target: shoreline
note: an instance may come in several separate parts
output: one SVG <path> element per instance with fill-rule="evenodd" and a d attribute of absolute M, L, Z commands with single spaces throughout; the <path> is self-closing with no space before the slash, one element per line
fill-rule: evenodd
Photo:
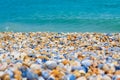
<path fill-rule="evenodd" d="M 86 33 L 79 32 L 81 33 L 75 32 L 66 32 L 68 33 L 60 32 L 0 32 L 0 79 L 9 79 L 7 80 L 15 79 L 19 80 L 23 79 L 27 79 L 31 80 L 35 79 L 36 80 L 84 80 L 98 80 L 96 79 L 103 80 L 101 79 L 107 80 L 111 80 L 116 79 L 114 80 L 120 79 L 120 33 L 110 33 L 84 32 Z"/>

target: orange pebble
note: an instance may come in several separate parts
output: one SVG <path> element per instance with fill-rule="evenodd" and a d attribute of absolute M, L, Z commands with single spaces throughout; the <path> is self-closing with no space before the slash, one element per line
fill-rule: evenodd
<path fill-rule="evenodd" d="M 33 71 L 36 75 L 37 74 L 40 76 L 41 75 L 41 71 L 39 70 L 35 70 Z"/>
<path fill-rule="evenodd" d="M 10 78 L 9 74 L 4 74 L 1 78 L 1 80 L 10 80 Z"/>
<path fill-rule="evenodd" d="M 120 70 L 119 70 L 115 72 L 115 75 L 120 75 Z"/>
<path fill-rule="evenodd" d="M 62 62 L 64 65 L 69 64 L 69 61 L 67 60 L 65 60 Z"/>
<path fill-rule="evenodd" d="M 15 70 L 14 73 L 14 78 L 17 80 L 22 80 L 21 73 L 19 70 Z"/>
<path fill-rule="evenodd" d="M 52 70 L 51 75 L 52 75 L 57 78 L 60 78 L 64 75 L 58 70 Z"/>

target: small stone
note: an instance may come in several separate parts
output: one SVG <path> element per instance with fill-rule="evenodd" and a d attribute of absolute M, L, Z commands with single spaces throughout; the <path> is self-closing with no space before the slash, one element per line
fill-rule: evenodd
<path fill-rule="evenodd" d="M 5 70 L 7 67 L 7 63 L 3 63 L 0 67 L 0 71 L 5 71 Z"/>
<path fill-rule="evenodd" d="M 35 58 L 37 56 L 35 54 L 31 54 L 31 53 L 27 55 L 30 57 Z"/>
<path fill-rule="evenodd" d="M 14 78 L 18 80 L 21 80 L 22 79 L 22 75 L 20 74 L 22 74 L 19 70 L 15 70 L 14 73 Z"/>
<path fill-rule="evenodd" d="M 67 60 L 63 60 L 62 62 L 64 65 L 69 64 L 69 61 Z"/>
<path fill-rule="evenodd" d="M 49 69 L 53 69 L 57 67 L 57 63 L 54 61 L 48 61 L 45 63 L 48 68 Z"/>
<path fill-rule="evenodd" d="M 41 67 L 39 64 L 33 64 L 29 67 L 33 70 L 37 70 L 38 68 L 38 70 L 42 68 Z"/>
<path fill-rule="evenodd" d="M 42 62 L 42 60 L 40 59 L 36 59 L 36 63 L 38 64 L 41 64 Z"/>
<path fill-rule="evenodd" d="M 51 76 L 46 80 L 54 80 L 56 79 L 52 76 Z"/>
<path fill-rule="evenodd" d="M 120 70 L 120 66 L 115 66 L 116 71 L 117 70 Z"/>
<path fill-rule="evenodd" d="M 18 70 L 22 65 L 23 64 L 19 62 L 15 64 L 14 67 L 16 67 Z"/>
<path fill-rule="evenodd" d="M 51 75 L 46 71 L 42 71 L 42 73 L 41 73 L 43 78 L 48 79 L 48 77 Z"/>
<path fill-rule="evenodd" d="M 52 70 L 51 72 L 51 76 L 52 74 L 54 77 L 61 78 L 59 77 L 63 76 L 61 72 L 58 70 Z"/>
<path fill-rule="evenodd" d="M 88 68 L 86 66 L 82 66 L 81 65 L 80 70 L 83 70 L 86 74 L 88 72 Z"/>
<path fill-rule="evenodd" d="M 43 64 L 44 63 L 48 60 L 44 58 L 42 60 Z"/>
<path fill-rule="evenodd" d="M 103 68 L 103 64 L 98 64 L 98 68 L 102 69 Z"/>
<path fill-rule="evenodd" d="M 90 60 L 84 60 L 80 63 L 83 65 L 87 67 L 88 67 L 92 65 L 92 61 Z"/>
<path fill-rule="evenodd" d="M 6 72 L 6 73 L 10 75 L 10 78 L 13 78 L 14 76 L 14 75 L 13 71 L 12 71 L 8 69 Z"/>
<path fill-rule="evenodd" d="M 76 77 L 77 78 L 81 76 L 80 72 L 77 70 L 76 69 L 73 73 Z"/>
<path fill-rule="evenodd" d="M 86 77 L 79 77 L 81 78 L 77 78 L 76 80 L 87 80 Z"/>
<path fill-rule="evenodd" d="M 25 77 L 27 77 L 27 75 L 28 69 L 26 67 L 22 66 L 20 69 L 21 73 L 22 71 L 22 75 L 23 79 Z"/>
<path fill-rule="evenodd" d="M 9 74 L 4 74 L 1 78 L 1 80 L 10 80 L 10 78 Z"/>
<path fill-rule="evenodd" d="M 46 80 L 42 77 L 38 77 L 38 80 Z"/>
<path fill-rule="evenodd" d="M 103 70 L 105 71 L 109 71 L 110 67 L 109 69 L 109 66 L 106 64 L 103 65 Z"/>
<path fill-rule="evenodd" d="M 118 71 L 115 71 L 115 75 L 120 75 L 120 70 L 116 70 Z"/>
<path fill-rule="evenodd" d="M 67 75 L 67 80 L 76 80 L 76 76 L 72 74 L 68 74 L 70 75 Z"/>
<path fill-rule="evenodd" d="M 1 71 L 0 72 L 0 77 L 2 77 L 5 73 Z"/>
<path fill-rule="evenodd" d="M 22 80 L 27 80 L 27 78 L 22 78 Z"/>
<path fill-rule="evenodd" d="M 79 73 L 85 74 L 87 73 L 83 70 L 80 70 Z"/>
<path fill-rule="evenodd" d="M 115 75 L 117 76 L 114 76 L 112 80 L 120 80 L 120 75 Z"/>
<path fill-rule="evenodd" d="M 102 80 L 110 80 L 112 79 L 108 76 L 106 75 L 102 77 Z"/>
<path fill-rule="evenodd" d="M 93 76 L 88 77 L 88 80 L 97 80 L 97 76 L 95 75 L 91 75 Z"/>
<path fill-rule="evenodd" d="M 34 80 L 38 79 L 38 75 L 34 73 L 29 70 L 27 73 L 27 79 L 30 80 Z"/>
<path fill-rule="evenodd" d="M 41 72 L 40 69 L 37 69 L 32 71 L 33 72 L 39 76 L 41 76 Z"/>
<path fill-rule="evenodd" d="M 74 47 L 72 46 L 68 49 L 70 50 L 74 50 Z"/>

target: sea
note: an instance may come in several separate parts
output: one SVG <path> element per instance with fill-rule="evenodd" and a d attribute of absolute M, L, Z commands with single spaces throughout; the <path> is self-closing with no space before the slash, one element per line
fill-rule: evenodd
<path fill-rule="evenodd" d="M 109 33 L 113 33 L 120 32 L 120 0 L 0 0 L 0 32 L 5 32 L 9 31 L 16 32 L 94 32 Z"/>

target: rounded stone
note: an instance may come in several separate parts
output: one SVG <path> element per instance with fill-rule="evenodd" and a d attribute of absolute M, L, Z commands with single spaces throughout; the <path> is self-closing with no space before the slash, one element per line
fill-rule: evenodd
<path fill-rule="evenodd" d="M 115 70 L 120 70 L 120 66 L 115 66 Z"/>
<path fill-rule="evenodd" d="M 80 77 L 75 80 L 87 80 L 86 77 Z"/>
<path fill-rule="evenodd" d="M 0 67 L 0 71 L 5 71 L 5 70 L 7 67 L 7 63 L 3 63 Z"/>
<path fill-rule="evenodd" d="M 6 73 L 10 75 L 10 78 L 13 78 L 14 76 L 14 75 L 13 71 L 9 70 L 7 70 Z"/>
<path fill-rule="evenodd" d="M 30 57 L 35 58 L 37 56 L 35 54 L 31 54 L 31 53 L 27 55 Z"/>
<path fill-rule="evenodd" d="M 52 76 L 51 76 L 46 80 L 54 80 L 56 79 Z"/>
<path fill-rule="evenodd" d="M 21 73 L 22 75 L 21 71 L 17 70 L 14 70 L 14 78 L 17 80 L 21 80 L 22 78 L 22 76 Z"/>
<path fill-rule="evenodd" d="M 57 62 L 53 61 L 48 61 L 45 63 L 48 68 L 49 69 L 53 69 L 57 67 Z"/>
<path fill-rule="evenodd" d="M 27 79 L 29 80 L 33 80 L 36 79 L 34 80 L 38 79 L 38 75 L 30 71 L 28 71 L 27 74 Z"/>
<path fill-rule="evenodd" d="M 46 80 L 42 77 L 38 77 L 38 80 Z"/>
<path fill-rule="evenodd" d="M 90 60 L 84 60 L 80 63 L 83 65 L 87 67 L 88 67 L 92 65 L 92 61 Z"/>
<path fill-rule="evenodd" d="M 72 74 L 68 74 L 70 75 L 67 75 L 67 80 L 76 80 L 76 76 Z"/>
<path fill-rule="evenodd" d="M 28 77 L 27 76 L 28 69 L 26 67 L 22 66 L 19 70 L 21 71 L 23 79 L 24 77 Z"/>
<path fill-rule="evenodd" d="M 106 75 L 102 77 L 102 80 L 110 80 L 112 79 L 108 76 Z"/>
<path fill-rule="evenodd" d="M 43 78 L 48 79 L 48 77 L 51 75 L 46 71 L 42 71 L 41 73 Z"/>
<path fill-rule="evenodd" d="M 42 60 L 40 59 L 36 59 L 36 63 L 38 64 L 41 64 L 42 62 Z"/>
<path fill-rule="evenodd" d="M 1 71 L 0 72 L 0 77 L 2 77 L 5 73 Z"/>
<path fill-rule="evenodd" d="M 34 70 L 35 68 L 35 70 L 38 69 L 38 70 L 42 68 L 41 67 L 39 64 L 31 64 L 30 68 Z"/>
<path fill-rule="evenodd" d="M 4 74 L 1 78 L 1 80 L 10 80 L 10 78 L 9 74 Z"/>

